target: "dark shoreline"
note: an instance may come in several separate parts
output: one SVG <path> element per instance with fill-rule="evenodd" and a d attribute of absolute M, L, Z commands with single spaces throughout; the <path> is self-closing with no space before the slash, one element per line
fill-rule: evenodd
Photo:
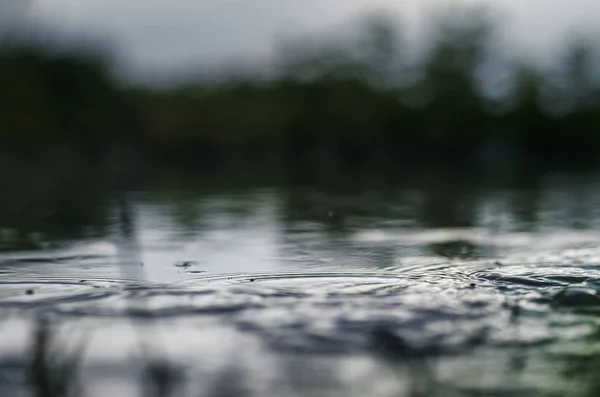
<path fill-rule="evenodd" d="M 467 8 L 438 15 L 439 22 L 425 47 L 430 49 L 418 64 L 407 66 L 400 49 L 404 44 L 393 21 L 381 17 L 368 20 L 359 28 L 361 45 L 359 53 L 352 52 L 353 39 L 348 37 L 334 44 L 332 49 L 299 41 L 281 54 L 276 71 L 267 77 L 247 71 L 221 80 L 198 80 L 171 87 L 133 87 L 117 80 L 106 52 L 77 48 L 52 51 L 39 41 L 0 42 L 0 157 L 26 162 L 39 159 L 74 158 L 76 163 L 115 164 L 119 167 L 174 166 L 197 169 L 283 170 L 390 169 L 428 165 L 484 169 L 599 167 L 600 161 L 600 82 L 595 76 L 597 48 L 588 41 L 575 41 L 566 47 L 553 72 L 518 60 L 507 60 L 494 53 L 496 23 L 475 8 Z M 485 94 L 478 74 L 485 63 L 505 68 L 511 77 L 502 79 L 490 72 L 488 78 L 507 92 L 500 98 Z"/>

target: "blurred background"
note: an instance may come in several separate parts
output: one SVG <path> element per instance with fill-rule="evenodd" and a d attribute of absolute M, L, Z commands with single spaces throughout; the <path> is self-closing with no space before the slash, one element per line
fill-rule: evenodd
<path fill-rule="evenodd" d="M 313 0 L 296 5 L 266 0 L 251 3 L 203 1 L 147 2 L 40 0 L 3 0 L 0 6 L 2 103 L 0 121 L 2 161 L 12 161 L 40 155 L 103 166 L 119 164 L 119 168 L 183 165 L 197 169 L 244 169 L 259 173 L 274 169 L 299 170 L 393 167 L 429 163 L 497 170 L 516 166 L 544 167 L 596 165 L 600 141 L 597 131 L 600 121 L 597 26 L 600 7 L 588 0 L 546 2 L 532 1 L 447 2 L 441 1 L 368 2 L 363 0 L 318 2 Z"/>

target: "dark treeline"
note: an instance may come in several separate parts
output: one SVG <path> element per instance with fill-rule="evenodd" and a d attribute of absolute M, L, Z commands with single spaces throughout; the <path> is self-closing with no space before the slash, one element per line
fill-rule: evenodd
<path fill-rule="evenodd" d="M 596 82 L 595 47 L 584 41 L 572 42 L 552 67 L 507 58 L 499 48 L 496 22 L 480 9 L 465 8 L 442 11 L 432 17 L 430 31 L 417 54 L 411 54 L 396 21 L 378 13 L 365 18 L 354 31 L 313 40 L 308 38 L 289 41 L 282 45 L 267 73 L 241 72 L 227 78 L 194 81 L 165 88 L 126 86 L 112 76 L 110 65 L 100 57 L 74 52 L 44 50 L 36 44 L 3 44 L 0 54 L 0 140 L 4 154 L 72 153 L 86 159 L 138 158 L 158 162 L 189 163 L 202 166 L 263 167 L 296 166 L 312 168 L 358 166 L 384 166 L 418 162 L 435 162 L 475 165 L 509 164 L 519 161 L 528 163 L 571 164 L 594 161 L 600 153 L 600 87 Z"/>

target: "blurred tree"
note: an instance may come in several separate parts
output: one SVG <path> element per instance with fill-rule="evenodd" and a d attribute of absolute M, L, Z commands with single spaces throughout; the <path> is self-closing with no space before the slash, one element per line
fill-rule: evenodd
<path fill-rule="evenodd" d="M 486 14 L 486 9 L 478 7 L 458 9 L 449 8 L 440 10 L 434 17 L 431 43 L 423 67 L 426 78 L 430 80 L 435 92 L 435 99 L 444 102 L 452 98 L 457 99 L 447 102 L 472 110 L 476 109 L 475 102 L 478 96 L 476 86 L 475 76 L 487 55 L 487 51 L 493 39 L 494 27 L 493 20 Z"/>
<path fill-rule="evenodd" d="M 430 101 L 422 104 L 426 107 L 421 112 L 420 123 L 421 136 L 426 145 L 437 148 L 438 155 L 448 155 L 454 158 L 461 158 L 463 154 L 471 152 L 479 145 L 479 134 L 485 122 L 485 111 L 477 74 L 488 55 L 487 50 L 493 42 L 495 29 L 494 21 L 488 13 L 486 8 L 473 6 L 474 7 L 442 8 L 433 16 L 429 38 L 429 45 L 420 69 L 421 78 L 410 90 L 412 97 L 419 97 L 415 93 L 426 93 L 423 99 Z"/>
<path fill-rule="evenodd" d="M 359 39 L 359 52 L 366 68 L 367 72 L 367 76 L 371 82 L 380 85 L 387 85 L 395 83 L 402 75 L 401 65 L 403 53 L 403 44 L 401 38 L 401 33 L 399 27 L 400 21 L 386 12 L 378 11 L 367 15 L 361 22 L 362 27 Z"/>
<path fill-rule="evenodd" d="M 596 54 L 595 49 L 592 44 L 585 40 L 581 39 L 574 39 L 567 47 L 566 55 L 564 55 L 563 66 L 568 94 L 573 100 L 575 109 L 581 110 L 591 106 L 597 105 L 598 84 L 597 80 L 598 76 L 594 76 L 595 68 Z"/>
<path fill-rule="evenodd" d="M 15 153 L 22 149 L 49 152 L 56 148 L 67 149 L 83 157 L 104 152 L 132 135 L 134 131 L 126 130 L 125 122 L 128 110 L 122 95 L 114 81 L 107 66 L 102 59 L 92 54 L 57 52 L 41 47 L 37 42 L 21 41 L 12 41 L 0 49 L 0 102 L 0 142 L 3 150 Z"/>
<path fill-rule="evenodd" d="M 324 39 L 314 40 L 307 36 L 302 37 L 290 38 L 280 41 L 277 50 L 278 65 L 277 70 L 282 78 L 304 81 L 311 81 L 323 79 L 345 79 L 358 77 L 363 73 L 362 66 L 353 50 L 351 43 L 344 38 L 330 37 Z"/>
<path fill-rule="evenodd" d="M 234 77 L 217 80 L 200 80 L 176 87 L 128 87 L 115 81 L 106 53 L 93 52 L 98 48 L 86 39 L 64 40 L 29 36 L 27 44 L 5 41 L 0 50 L 0 152 L 19 147 L 36 147 L 39 153 L 61 145 L 90 158 L 90 153 L 102 155 L 126 144 L 132 152 L 177 162 L 188 158 L 196 164 L 233 166 L 243 169 L 250 165 L 279 164 L 286 160 L 320 169 L 342 165 L 361 165 L 371 162 L 395 163 L 407 159 L 474 159 L 484 146 L 506 145 L 553 159 L 570 143 L 573 150 L 582 147 L 594 154 L 600 141 L 594 133 L 600 125 L 600 97 L 595 73 L 596 55 L 589 42 L 573 41 L 561 62 L 561 72 L 550 74 L 537 66 L 516 62 L 498 67 L 497 14 L 491 14 L 486 7 L 464 6 L 440 8 L 432 17 L 419 62 L 411 65 L 400 22 L 393 15 L 380 11 L 367 14 L 348 30 L 339 29 L 328 35 L 307 36 L 282 40 L 277 48 L 272 76 L 243 72 L 247 66 L 236 68 Z"/>

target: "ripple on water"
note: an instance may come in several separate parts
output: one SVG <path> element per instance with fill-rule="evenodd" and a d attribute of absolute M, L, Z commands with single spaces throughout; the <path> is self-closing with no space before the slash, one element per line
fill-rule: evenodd
<path fill-rule="evenodd" d="M 147 283 L 131 280 L 91 279 L 81 280 L 59 278 L 51 279 L 20 278 L 16 281 L 7 276 L 0 278 L 0 308 L 30 308 L 65 316 L 151 319 L 177 317 L 203 316 L 209 321 L 255 334 L 275 347 L 325 352 L 368 348 L 405 355 L 461 351 L 482 345 L 539 344 L 573 337 L 573 317 L 564 315 L 564 310 L 593 312 L 600 308 L 599 286 L 600 272 L 575 266 L 535 265 L 521 263 L 503 264 L 488 261 L 447 265 L 430 265 L 399 272 L 256 274 L 211 275 L 170 284 Z"/>
<path fill-rule="evenodd" d="M 35 277 L 20 276 L 16 281 L 14 277 L 2 276 L 0 280 L 0 308 L 17 308 L 32 309 L 43 307 L 50 310 L 58 308 L 62 305 L 69 303 L 84 304 L 93 300 L 99 300 L 107 298 L 113 295 L 117 295 L 130 288 L 141 288 L 144 284 L 130 280 L 119 280 L 99 278 L 78 279 L 59 277 Z"/>

